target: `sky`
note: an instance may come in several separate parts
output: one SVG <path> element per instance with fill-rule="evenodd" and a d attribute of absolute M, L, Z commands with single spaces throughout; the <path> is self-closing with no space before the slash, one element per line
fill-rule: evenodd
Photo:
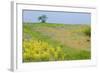
<path fill-rule="evenodd" d="M 38 17 L 42 15 L 46 15 L 47 17 L 47 21 L 45 22 L 50 23 L 56 23 L 69 24 L 91 24 L 91 14 L 89 13 L 84 13 L 80 12 L 82 13 L 76 12 L 66 12 L 56 11 L 58 12 L 50 11 L 42 11 L 28 10 L 23 10 L 23 22 L 36 23 L 40 22 L 38 19 Z"/>

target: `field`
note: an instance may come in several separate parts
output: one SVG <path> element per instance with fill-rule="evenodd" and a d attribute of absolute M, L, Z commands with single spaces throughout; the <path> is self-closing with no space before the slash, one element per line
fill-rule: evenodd
<path fill-rule="evenodd" d="M 90 25 L 72 24 L 61 24 L 45 23 L 23 23 L 23 54 L 22 52 L 23 58 L 23 62 L 33 62 L 50 61 L 54 61 L 75 60 L 79 60 L 90 59 L 91 57 L 91 50 L 90 47 L 91 49 L 90 41 L 91 43 L 90 34 L 88 37 L 86 30 L 90 28 Z"/>

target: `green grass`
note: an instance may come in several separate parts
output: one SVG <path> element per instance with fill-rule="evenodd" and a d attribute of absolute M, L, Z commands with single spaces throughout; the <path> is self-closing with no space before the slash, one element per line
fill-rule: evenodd
<path fill-rule="evenodd" d="M 75 60 L 90 59 L 91 57 L 90 41 L 86 41 L 90 39 L 90 36 L 84 34 L 84 31 L 87 31 L 87 28 L 91 26 L 87 25 L 80 25 L 76 24 L 78 25 L 66 24 L 61 24 L 45 23 L 23 23 L 23 50 L 24 50 L 27 49 L 28 51 L 29 52 L 25 52 L 23 51 L 23 61 L 26 62 L 30 62 L 47 61 L 51 61 L 68 60 Z M 38 43 L 39 50 L 37 47 L 39 53 L 37 54 L 35 49 L 37 48 L 33 48 L 35 47 L 32 45 L 37 43 L 31 42 L 30 42 L 31 40 L 33 41 L 35 41 L 33 40 L 38 41 L 37 45 Z M 47 43 L 49 45 L 45 48 L 49 51 L 45 51 L 43 47 L 41 46 L 46 44 L 44 44 L 42 43 Z M 51 48 L 53 48 L 56 50 L 51 53 Z M 59 52 L 57 47 L 60 47 L 60 52 Z M 24 42 L 28 43 L 30 44 L 24 44 Z M 39 41 L 43 42 L 40 44 L 39 43 Z M 32 51 L 33 51 L 32 54 L 31 51 Z M 42 51 L 42 55 L 41 53 Z M 30 56 L 30 52 L 31 54 Z"/>

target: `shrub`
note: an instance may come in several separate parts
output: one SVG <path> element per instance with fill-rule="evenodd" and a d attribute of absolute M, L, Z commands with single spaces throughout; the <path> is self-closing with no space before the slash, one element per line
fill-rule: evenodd
<path fill-rule="evenodd" d="M 89 27 L 84 30 L 85 35 L 89 36 L 90 38 L 91 34 L 91 28 Z"/>
<path fill-rule="evenodd" d="M 25 62 L 38 61 L 49 61 L 62 60 L 64 59 L 64 55 L 61 55 L 64 53 L 62 48 L 59 46 L 54 47 L 49 44 L 46 42 L 39 40 L 24 40 L 23 43 L 23 61 Z"/>

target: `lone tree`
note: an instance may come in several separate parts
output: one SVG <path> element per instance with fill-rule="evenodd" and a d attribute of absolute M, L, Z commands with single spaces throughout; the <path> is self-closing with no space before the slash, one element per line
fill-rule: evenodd
<path fill-rule="evenodd" d="M 47 16 L 46 15 L 42 15 L 38 17 L 38 20 L 42 22 L 40 23 L 45 23 L 47 19 Z"/>

